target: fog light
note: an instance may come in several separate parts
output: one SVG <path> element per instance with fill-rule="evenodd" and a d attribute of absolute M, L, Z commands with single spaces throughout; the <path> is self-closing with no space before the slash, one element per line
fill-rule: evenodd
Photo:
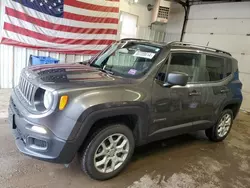
<path fill-rule="evenodd" d="M 42 134 L 47 134 L 47 132 L 45 128 L 38 126 L 32 126 L 31 129 L 32 131 Z"/>
<path fill-rule="evenodd" d="M 28 146 L 33 149 L 38 150 L 43 150 L 43 151 L 47 149 L 48 147 L 48 142 L 44 140 L 42 140 L 32 137 L 29 136 L 27 139 Z"/>

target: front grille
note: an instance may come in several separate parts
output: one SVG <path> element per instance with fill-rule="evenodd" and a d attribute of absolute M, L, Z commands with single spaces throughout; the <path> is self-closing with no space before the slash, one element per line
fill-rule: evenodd
<path fill-rule="evenodd" d="M 30 104 L 31 104 L 33 99 L 33 95 L 35 91 L 35 86 L 23 77 L 21 75 L 19 83 L 18 88 L 20 91 L 24 99 Z"/>

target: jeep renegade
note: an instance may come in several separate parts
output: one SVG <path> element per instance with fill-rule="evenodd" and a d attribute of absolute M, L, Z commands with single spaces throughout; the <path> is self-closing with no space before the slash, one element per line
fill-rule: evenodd
<path fill-rule="evenodd" d="M 114 177 L 127 165 L 132 156 L 135 147 L 154 141 L 199 130 L 205 130 L 206 136 L 212 141 L 218 142 L 224 140 L 229 133 L 234 119 L 239 111 L 242 101 L 241 84 L 239 77 L 237 61 L 229 53 L 213 48 L 188 43 L 174 42 L 166 44 L 136 39 L 124 39 L 109 46 L 96 56 L 88 61 L 72 64 L 66 64 L 33 66 L 23 69 L 18 86 L 14 88 L 10 99 L 9 112 L 9 122 L 15 136 L 16 145 L 21 152 L 35 158 L 56 163 L 69 164 L 76 154 L 80 154 L 81 167 L 85 173 L 93 179 L 104 180 Z"/>

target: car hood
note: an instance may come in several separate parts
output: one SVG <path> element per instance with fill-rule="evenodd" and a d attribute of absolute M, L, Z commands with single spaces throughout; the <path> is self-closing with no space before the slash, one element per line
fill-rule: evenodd
<path fill-rule="evenodd" d="M 51 65 L 46 65 L 34 66 L 28 67 L 25 71 L 26 77 L 33 80 L 36 80 L 38 83 L 46 85 L 54 86 L 53 88 L 59 89 L 60 88 L 79 87 L 79 85 L 87 87 L 93 87 L 111 85 L 129 84 L 134 81 L 131 79 L 123 78 L 107 74 L 101 71 L 96 68 L 86 65 L 76 64 L 55 64 Z"/>

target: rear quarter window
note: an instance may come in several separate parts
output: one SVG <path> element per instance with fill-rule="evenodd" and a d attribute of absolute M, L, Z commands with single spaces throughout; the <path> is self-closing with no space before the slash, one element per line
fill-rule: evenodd
<path fill-rule="evenodd" d="M 226 77 L 232 74 L 233 71 L 232 68 L 233 70 L 232 66 L 233 68 L 232 63 L 232 59 L 227 58 L 225 64 L 225 71 Z"/>
<path fill-rule="evenodd" d="M 221 57 L 206 55 L 206 61 L 205 72 L 207 80 L 208 81 L 219 81 L 225 78 L 224 69 L 225 71 L 225 59 Z"/>

